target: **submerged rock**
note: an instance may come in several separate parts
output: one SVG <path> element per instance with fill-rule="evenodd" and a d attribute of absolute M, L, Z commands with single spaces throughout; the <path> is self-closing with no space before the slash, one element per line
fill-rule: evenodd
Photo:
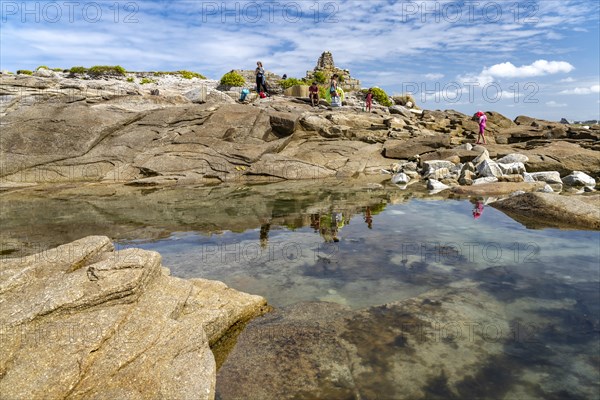
<path fill-rule="evenodd" d="M 331 303 L 302 303 L 282 309 L 251 322 L 238 339 L 238 344 L 218 373 L 216 397 L 226 399 L 242 398 L 279 399 L 316 398 L 330 399 L 363 398 L 367 399 L 384 398 L 404 399 L 429 398 L 436 389 L 434 382 L 443 379 L 447 395 L 454 394 L 459 398 L 468 398 L 468 389 L 461 384 L 476 376 L 480 368 L 502 354 L 504 341 L 509 339 L 510 326 L 502 305 L 494 298 L 468 283 L 461 283 L 452 288 L 431 291 L 410 299 L 356 311 Z"/>

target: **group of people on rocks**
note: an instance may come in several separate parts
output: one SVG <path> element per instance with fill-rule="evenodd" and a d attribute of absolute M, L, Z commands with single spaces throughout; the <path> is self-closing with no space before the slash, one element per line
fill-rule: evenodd
<path fill-rule="evenodd" d="M 332 107 L 342 106 L 342 97 L 343 91 L 338 86 L 339 74 L 333 74 L 330 80 L 328 93 Z M 266 74 L 262 62 L 258 60 L 255 72 L 257 92 L 260 98 L 264 98 L 268 96 L 268 91 L 266 83 Z M 485 137 L 485 132 L 487 121 L 487 115 L 483 112 L 479 110 L 476 114 L 479 126 L 479 130 L 476 144 L 487 144 Z M 309 88 L 309 97 L 312 107 L 317 107 L 320 101 L 319 86 L 315 80 Z M 373 90 L 369 88 L 365 97 L 365 105 L 363 110 L 367 112 L 372 112 L 373 96 Z M 287 78 L 287 74 L 283 74 L 283 79 Z"/>

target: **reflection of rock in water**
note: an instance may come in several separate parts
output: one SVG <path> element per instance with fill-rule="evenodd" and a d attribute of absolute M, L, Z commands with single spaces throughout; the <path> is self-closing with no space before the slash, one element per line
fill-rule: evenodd
<path fill-rule="evenodd" d="M 241 232 L 261 227 L 261 244 L 266 245 L 269 232 L 280 226 L 293 229 L 316 224 L 310 214 L 330 213 L 332 209 L 343 209 L 348 216 L 360 214 L 367 205 L 383 209 L 389 203 L 397 202 L 397 191 L 392 190 L 375 192 L 365 190 L 363 186 L 354 187 L 348 182 L 319 180 L 315 182 L 288 182 L 252 186 L 184 187 L 138 188 L 119 185 L 88 186 L 76 188 L 66 187 L 53 187 L 45 192 L 39 190 L 4 193 L 0 213 L 0 250 L 15 256 L 31 254 L 90 235 L 104 234 L 118 240 L 154 240 L 168 237 L 174 232 L 194 231 L 204 234 L 221 233 L 225 231 Z M 264 222 L 269 221 L 269 228 Z"/>

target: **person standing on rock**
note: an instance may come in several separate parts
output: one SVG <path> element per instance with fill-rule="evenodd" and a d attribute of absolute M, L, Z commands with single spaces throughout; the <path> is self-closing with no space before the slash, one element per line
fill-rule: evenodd
<path fill-rule="evenodd" d="M 365 103 L 365 107 L 366 111 L 370 113 L 371 112 L 373 97 L 372 89 L 370 87 L 369 89 L 366 96 Z"/>
<path fill-rule="evenodd" d="M 341 104 L 340 100 L 339 102 L 338 84 L 337 80 L 339 75 L 335 74 L 331 77 L 329 91 L 329 93 L 331 100 L 331 105 L 334 106 L 342 105 Z"/>
<path fill-rule="evenodd" d="M 487 144 L 485 138 L 485 132 L 487 120 L 487 117 L 485 113 L 481 111 L 478 111 L 476 115 L 478 117 L 479 127 L 479 132 L 476 144 Z M 484 143 L 481 143 L 480 139 L 482 139 Z"/>
<path fill-rule="evenodd" d="M 316 81 L 315 80 L 309 88 L 309 99 L 310 97 L 312 107 L 315 107 L 319 105 L 319 88 Z"/>
<path fill-rule="evenodd" d="M 255 71 L 257 89 L 257 93 L 259 93 L 264 91 L 260 89 L 264 89 L 265 94 L 267 92 L 265 72 L 261 61 L 257 61 L 257 67 Z"/>

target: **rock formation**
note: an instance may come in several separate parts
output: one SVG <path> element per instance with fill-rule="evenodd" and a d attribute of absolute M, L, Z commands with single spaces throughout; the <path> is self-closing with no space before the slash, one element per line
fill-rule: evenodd
<path fill-rule="evenodd" d="M 591 175 L 589 183 L 600 174 L 599 140 L 600 127 L 594 126 L 588 129 L 522 117 L 512 121 L 497 113 L 488 112 L 488 146 L 467 149 L 477 132 L 477 124 L 471 117 L 455 111 L 410 110 L 398 105 L 390 107 L 375 106 L 375 113 L 364 113 L 358 100 L 349 95 L 342 109 L 313 108 L 303 99 L 275 96 L 254 101 L 250 104 L 236 104 L 232 97 L 215 89 L 218 83 L 201 81 L 185 82 L 169 77 L 149 86 L 112 79 L 102 80 L 85 80 L 56 76 L 51 78 L 3 75 L 0 79 L 2 134 L 0 138 L 0 176 L 3 187 L 16 187 L 38 183 L 75 182 L 125 183 L 131 185 L 155 185 L 312 179 L 368 177 L 378 175 L 391 164 L 416 162 L 421 173 L 426 160 L 444 160 L 455 165 L 447 170 L 456 177 L 444 182 L 444 170 L 437 171 L 435 176 L 424 176 L 451 186 L 470 184 L 478 177 L 489 179 L 514 180 L 525 172 L 556 171 L 562 179 L 577 170 Z M 528 159 L 521 165 L 504 166 L 490 162 L 460 176 L 462 165 L 479 157 L 486 150 L 490 160 L 512 154 L 521 154 Z M 397 170 L 415 180 L 414 171 Z M 319 64 L 328 65 L 329 57 L 324 57 Z M 160 87 L 160 96 L 149 94 Z"/>
<path fill-rule="evenodd" d="M 236 291 L 219 282 L 200 279 L 184 280 L 168 276 L 168 270 L 161 265 L 161 256 L 156 252 L 133 249 L 115 251 L 108 237 L 91 236 L 44 252 L 17 259 L 2 259 L 0 266 L 0 292 L 3 296 L 0 311 L 0 324 L 2 339 L 0 346 L 0 389 L 3 398 L 20 399 L 57 398 L 114 398 L 127 399 L 160 398 L 213 399 L 217 366 L 209 346 L 217 342 L 233 325 L 244 322 L 264 312 L 266 305 L 265 299 Z"/>
<path fill-rule="evenodd" d="M 343 89 L 347 91 L 361 90 L 360 81 L 351 77 L 349 69 L 341 69 L 335 66 L 332 54 L 328 51 L 324 51 L 320 56 L 315 67 L 312 71 L 307 71 L 306 80 L 310 82 L 315 79 L 315 73 L 321 73 L 328 81 L 334 73 L 340 75 L 340 83 Z"/>

